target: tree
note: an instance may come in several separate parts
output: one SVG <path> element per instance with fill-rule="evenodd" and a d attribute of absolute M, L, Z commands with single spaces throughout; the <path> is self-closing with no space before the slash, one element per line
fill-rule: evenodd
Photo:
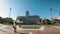
<path fill-rule="evenodd" d="M 16 19 L 16 20 L 19 19 L 20 19 L 20 17 L 19 15 Z"/>
<path fill-rule="evenodd" d="M 3 23 L 3 19 L 4 18 L 0 17 L 0 23 Z"/>
<path fill-rule="evenodd" d="M 52 24 L 56 23 L 57 20 L 58 22 L 58 19 L 54 18 L 50 20 L 52 21 L 51 22 Z"/>
<path fill-rule="evenodd" d="M 48 19 L 44 19 L 43 22 L 43 24 L 51 24 L 51 21 Z"/>
<path fill-rule="evenodd" d="M 6 23 L 3 24 L 12 24 L 13 23 L 13 19 L 11 18 L 4 18 L 4 22 Z"/>

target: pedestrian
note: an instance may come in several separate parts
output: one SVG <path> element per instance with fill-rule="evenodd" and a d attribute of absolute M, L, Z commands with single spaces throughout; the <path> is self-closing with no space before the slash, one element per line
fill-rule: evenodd
<path fill-rule="evenodd" d="M 16 21 L 13 21 L 13 26 L 15 34 L 16 32 Z"/>

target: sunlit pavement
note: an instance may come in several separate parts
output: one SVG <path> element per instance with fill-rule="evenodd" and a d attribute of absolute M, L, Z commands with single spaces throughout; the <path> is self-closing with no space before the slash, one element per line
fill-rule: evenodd
<path fill-rule="evenodd" d="M 29 33 L 32 34 L 60 34 L 60 29 L 52 26 L 53 27 L 44 27 L 47 29 L 43 30 L 19 30 L 18 26 L 17 29 L 17 33 L 14 33 L 14 31 L 12 27 L 13 26 L 9 26 L 5 25 L 5 26 L 0 28 L 0 34 L 20 34 L 22 32 L 29 34 Z"/>

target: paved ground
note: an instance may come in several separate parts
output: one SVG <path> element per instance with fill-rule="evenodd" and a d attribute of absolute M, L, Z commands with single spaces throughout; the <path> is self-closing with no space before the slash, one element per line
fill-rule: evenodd
<path fill-rule="evenodd" d="M 17 33 L 14 33 L 12 26 L 5 26 L 4 28 L 0 29 L 0 34 L 21 34 L 19 33 L 24 32 L 28 34 L 31 32 L 33 33 L 31 34 L 60 34 L 60 29 L 52 26 L 53 27 L 45 27 L 46 29 L 42 31 L 41 29 L 40 31 L 34 30 L 18 30 L 17 28 Z"/>

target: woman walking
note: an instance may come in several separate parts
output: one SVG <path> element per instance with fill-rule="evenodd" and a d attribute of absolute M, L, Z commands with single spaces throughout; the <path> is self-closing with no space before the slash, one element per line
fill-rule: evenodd
<path fill-rule="evenodd" d="M 13 21 L 13 26 L 15 34 L 16 32 L 16 23 L 17 22 Z"/>

